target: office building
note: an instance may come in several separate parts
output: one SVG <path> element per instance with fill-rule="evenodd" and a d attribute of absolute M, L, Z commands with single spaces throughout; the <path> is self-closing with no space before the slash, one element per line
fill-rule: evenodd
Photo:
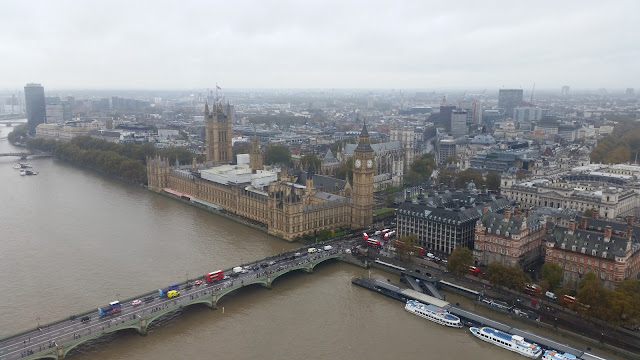
<path fill-rule="evenodd" d="M 513 118 L 515 122 L 524 122 L 537 121 L 542 118 L 542 109 L 537 107 L 523 106 L 516 106 L 513 111 Z"/>
<path fill-rule="evenodd" d="M 475 190 L 475 186 L 471 183 L 468 188 L 472 190 L 452 192 L 448 191 L 425 198 L 420 198 L 415 202 L 408 199 L 399 206 L 396 212 L 397 230 L 398 236 L 417 235 L 419 246 L 437 255 L 448 255 L 457 247 L 461 246 L 473 249 L 476 222 L 483 216 L 482 208 L 486 205 L 493 214 L 510 207 L 510 201 L 504 197 L 491 195 L 485 191 L 479 192 Z"/>
<path fill-rule="evenodd" d="M 512 117 L 514 108 L 522 105 L 523 99 L 523 89 L 500 89 L 498 97 L 498 107 L 505 109 L 505 113 L 508 117 Z"/>
<path fill-rule="evenodd" d="M 439 114 L 440 124 L 445 125 L 443 126 L 450 125 L 451 123 L 451 116 L 453 112 L 456 108 L 456 106 L 440 106 L 440 110 Z"/>
<path fill-rule="evenodd" d="M 467 111 L 463 110 L 454 110 L 451 116 L 451 133 L 454 138 L 459 138 L 464 136 L 468 134 L 467 119 Z"/>
<path fill-rule="evenodd" d="M 27 115 L 28 125 L 28 131 L 30 135 L 34 136 L 36 132 L 36 127 L 40 124 L 46 123 L 46 109 L 44 92 L 44 88 L 39 84 L 29 83 L 24 88 Z"/>

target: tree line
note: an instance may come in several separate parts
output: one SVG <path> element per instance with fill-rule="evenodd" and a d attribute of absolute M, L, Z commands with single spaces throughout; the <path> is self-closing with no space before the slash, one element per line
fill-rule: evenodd
<path fill-rule="evenodd" d="M 554 293 L 559 304 L 563 306 L 567 306 L 562 300 L 563 295 L 569 295 L 575 297 L 575 301 L 568 305 L 573 310 L 588 318 L 596 318 L 615 326 L 626 324 L 637 324 L 640 320 L 640 282 L 633 279 L 624 280 L 617 284 L 614 290 L 607 289 L 594 273 L 586 273 L 579 282 L 563 282 L 563 270 L 557 263 L 547 262 L 542 266 L 541 279 L 538 284 L 540 291 L 534 295 L 543 298 L 548 290 Z M 498 288 L 505 288 L 519 292 L 524 290 L 525 286 L 532 283 L 531 277 L 518 265 L 506 265 L 499 262 L 493 262 L 488 265 L 486 273 L 487 278 L 491 284 Z M 447 263 L 447 270 L 456 276 L 463 276 L 469 273 L 469 267 L 473 265 L 473 255 L 471 250 L 465 247 L 457 247 L 451 254 Z"/>
<path fill-rule="evenodd" d="M 156 149 L 152 143 L 138 144 L 130 143 L 120 144 L 112 143 L 101 139 L 97 139 L 87 136 L 79 136 L 68 142 L 58 141 L 50 139 L 27 139 L 27 148 L 34 149 L 50 153 L 55 157 L 61 160 L 87 167 L 140 184 L 147 184 L 146 161 L 147 156 L 152 157 L 159 156 L 167 159 L 172 163 L 177 159 L 180 164 L 190 164 L 195 156 L 200 163 L 205 159 L 202 155 L 196 155 L 184 148 L 171 147 L 163 149 Z"/>
<path fill-rule="evenodd" d="M 625 163 L 636 160 L 637 154 L 640 150 L 640 125 L 635 121 L 622 121 L 615 125 L 615 126 L 612 134 L 599 141 L 597 146 L 591 151 L 590 158 L 593 163 L 616 164 L 621 163 Z"/>

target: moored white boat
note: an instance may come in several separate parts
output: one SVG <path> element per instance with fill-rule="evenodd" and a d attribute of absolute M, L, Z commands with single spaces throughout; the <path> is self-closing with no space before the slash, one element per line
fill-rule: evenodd
<path fill-rule="evenodd" d="M 415 300 L 408 300 L 405 306 L 405 310 L 426 319 L 445 326 L 461 328 L 463 325 L 459 317 L 451 314 L 445 310 L 437 306 L 429 304 L 425 305 Z"/>
<path fill-rule="evenodd" d="M 569 353 L 559 353 L 558 351 L 554 350 L 545 350 L 543 356 L 542 355 L 542 360 L 575 360 L 578 358 L 574 355 Z"/>
<path fill-rule="evenodd" d="M 537 359 L 542 353 L 542 349 L 537 344 L 526 342 L 523 337 L 517 335 L 513 335 L 488 327 L 477 328 L 472 326 L 470 330 L 473 335 L 487 342 L 492 343 L 503 348 L 533 359 Z"/>

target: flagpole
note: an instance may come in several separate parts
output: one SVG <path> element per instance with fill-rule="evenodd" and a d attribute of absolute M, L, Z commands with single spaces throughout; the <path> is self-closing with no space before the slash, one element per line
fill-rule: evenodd
<path fill-rule="evenodd" d="M 216 104 L 218 100 L 218 89 L 219 87 L 216 81 Z"/>

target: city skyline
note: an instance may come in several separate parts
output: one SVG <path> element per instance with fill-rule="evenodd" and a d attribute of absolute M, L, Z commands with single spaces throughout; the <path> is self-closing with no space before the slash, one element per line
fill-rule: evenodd
<path fill-rule="evenodd" d="M 216 83 L 226 88 L 272 89 L 411 89 L 520 88 L 559 89 L 566 84 L 575 89 L 623 89 L 637 86 L 638 71 L 633 62 L 639 52 L 633 38 L 639 27 L 633 16 L 640 5 L 632 1 L 621 1 L 614 6 L 594 1 L 541 2 L 534 6 L 498 0 L 481 6 L 476 2 L 465 2 L 454 9 L 443 5 L 408 1 L 389 3 L 352 1 L 343 2 L 302 3 L 286 1 L 253 2 L 240 8 L 236 3 L 213 4 L 199 1 L 161 6 L 151 2 L 118 2 L 80 7 L 64 2 L 8 3 L 0 16 L 0 51 L 6 71 L 0 84 L 0 89 L 18 88 L 35 81 L 50 89 L 189 89 L 214 87 Z"/>

